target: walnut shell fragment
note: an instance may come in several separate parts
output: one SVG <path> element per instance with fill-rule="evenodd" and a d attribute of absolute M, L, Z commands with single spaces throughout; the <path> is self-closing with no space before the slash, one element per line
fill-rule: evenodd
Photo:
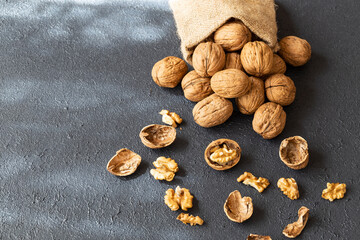
<path fill-rule="evenodd" d="M 240 191 L 236 190 L 232 192 L 231 192 L 228 197 L 224 205 L 224 210 L 228 218 L 232 221 L 236 222 L 241 223 L 245 221 L 251 217 L 253 213 L 253 206 L 252 199 L 249 197 L 241 197 Z"/>
<path fill-rule="evenodd" d="M 251 36 L 252 36 L 250 31 L 241 21 L 235 20 L 237 21 L 231 21 L 227 23 L 226 23 L 217 30 L 214 34 L 214 41 L 222 46 L 225 51 L 230 51 L 228 52 L 240 50 L 245 44 L 251 40 Z"/>
<path fill-rule="evenodd" d="M 202 77 L 194 70 L 186 74 L 181 83 L 185 98 L 189 100 L 194 102 L 198 102 L 202 100 L 208 96 L 214 93 L 210 85 L 210 78 L 204 77 Z"/>
<path fill-rule="evenodd" d="M 290 238 L 294 238 L 301 234 L 301 233 L 305 226 L 308 220 L 309 214 L 309 209 L 303 206 L 298 210 L 298 220 L 295 222 L 287 225 L 283 231 L 283 233 L 286 237 Z"/>
<path fill-rule="evenodd" d="M 217 72 L 223 69 L 225 65 L 225 53 L 222 47 L 216 43 L 210 42 L 205 42 L 199 44 L 195 49 L 192 58 L 193 66 L 195 70 L 200 76 L 205 77 L 213 76 Z"/>
<path fill-rule="evenodd" d="M 247 238 L 247 240 L 272 240 L 270 236 L 266 236 L 254 234 L 250 234 Z"/>
<path fill-rule="evenodd" d="M 162 148 L 168 146 L 173 143 L 176 137 L 176 131 L 174 127 L 170 126 L 154 124 L 145 127 L 141 130 L 139 136 L 143 144 L 148 147 L 153 149 Z"/>
<path fill-rule="evenodd" d="M 247 93 L 251 87 L 251 83 L 247 75 L 243 71 L 236 69 L 228 69 L 217 72 L 213 75 L 210 82 L 212 90 L 220 97 L 229 98 L 234 98 L 239 97 Z"/>
<path fill-rule="evenodd" d="M 210 167 L 216 170 L 226 170 L 231 168 L 235 166 L 239 161 L 241 157 L 241 148 L 238 143 L 232 140 L 228 139 L 219 139 L 210 143 L 207 147 L 205 151 L 204 156 L 205 160 Z"/>
<path fill-rule="evenodd" d="M 242 114 L 251 115 L 264 103 L 265 99 L 264 81 L 260 79 L 255 77 L 250 76 L 249 79 L 251 83 L 251 87 L 249 91 L 246 94 L 235 99 L 236 104 L 238 108 Z"/>
<path fill-rule="evenodd" d="M 152 77 L 155 83 L 161 87 L 172 88 L 176 87 L 180 82 L 186 73 L 187 73 L 188 69 L 187 65 L 184 60 L 181 59 L 173 56 L 169 56 L 159 61 L 153 66 L 152 73 Z"/>
<path fill-rule="evenodd" d="M 116 154 L 110 160 L 107 165 L 107 170 L 112 174 L 118 176 L 126 176 L 130 175 L 135 172 L 138 166 L 140 165 L 141 161 L 141 156 L 128 149 L 124 148 L 123 148 L 116 152 Z"/>
<path fill-rule="evenodd" d="M 306 140 L 303 138 L 299 136 L 293 136 L 295 137 L 290 137 L 283 140 L 280 145 L 279 154 L 281 160 L 290 168 L 297 170 L 302 169 L 306 167 L 309 161 L 308 145 Z"/>
<path fill-rule="evenodd" d="M 275 74 L 267 78 L 265 82 L 265 87 L 266 95 L 269 100 L 269 101 L 277 103 L 281 105 L 282 106 L 286 106 L 291 104 L 295 99 L 296 92 L 296 88 L 294 83 L 291 78 L 286 76 L 283 74 Z"/>
<path fill-rule="evenodd" d="M 311 56 L 311 47 L 309 43 L 304 39 L 294 36 L 288 36 L 283 38 L 279 41 L 280 48 L 279 52 L 279 54 L 285 61 L 286 62 L 291 65 L 296 67 L 304 65 L 306 63 L 310 60 Z"/>

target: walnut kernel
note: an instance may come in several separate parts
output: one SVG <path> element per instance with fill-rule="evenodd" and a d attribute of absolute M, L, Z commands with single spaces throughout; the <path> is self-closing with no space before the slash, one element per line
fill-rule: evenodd
<path fill-rule="evenodd" d="M 280 46 L 279 55 L 289 64 L 296 67 L 298 66 L 302 66 L 303 65 L 309 61 L 311 57 L 311 47 L 309 43 L 304 39 L 294 36 L 287 36 L 280 40 L 279 44 Z"/>
<path fill-rule="evenodd" d="M 143 144 L 148 147 L 153 149 L 162 148 L 168 146 L 173 143 L 176 137 L 176 131 L 174 127 L 163 125 L 153 124 L 145 127 L 141 130 L 139 136 Z"/>
<path fill-rule="evenodd" d="M 175 174 L 178 170 L 178 164 L 172 159 L 170 158 L 160 157 L 155 161 L 154 160 L 153 164 L 156 168 L 157 169 L 152 169 L 150 170 L 150 174 L 153 175 L 156 180 L 161 180 L 172 181 L 175 175 Z"/>
<path fill-rule="evenodd" d="M 303 138 L 299 136 L 293 136 L 295 137 L 290 137 L 283 140 L 280 145 L 279 154 L 281 160 L 290 168 L 297 170 L 302 169 L 306 167 L 309 161 L 309 157 L 308 146 L 307 141 Z"/>
<path fill-rule="evenodd" d="M 263 192 L 267 187 L 270 183 L 268 180 L 268 179 L 260 177 L 258 178 L 256 177 L 252 174 L 248 172 L 244 172 L 242 175 L 237 178 L 238 183 L 239 182 L 243 182 L 243 184 L 252 186 L 253 187 L 259 192 Z"/>
<path fill-rule="evenodd" d="M 216 43 L 210 42 L 205 42 L 199 44 L 195 49 L 193 53 L 192 60 L 193 66 L 195 70 L 200 76 L 205 77 L 213 76 L 217 72 L 223 69 L 225 65 L 225 53 L 222 47 Z"/>
<path fill-rule="evenodd" d="M 251 87 L 249 91 L 246 94 L 235 99 L 235 101 L 241 113 L 248 115 L 252 114 L 264 103 L 265 99 L 264 83 L 261 79 L 251 76 L 249 79 L 251 83 Z"/>
<path fill-rule="evenodd" d="M 225 51 L 233 51 L 240 50 L 245 44 L 251 40 L 251 34 L 250 30 L 240 21 L 236 20 L 235 21 L 231 21 L 227 23 L 226 23 L 217 30 L 214 34 L 214 41 L 222 46 Z"/>
<path fill-rule="evenodd" d="M 162 122 L 166 123 L 166 124 L 170 125 L 175 128 L 177 127 L 177 124 L 181 124 L 183 120 L 179 115 L 174 112 L 170 112 L 167 110 L 163 110 L 158 113 L 161 115 L 162 115 Z"/>
<path fill-rule="evenodd" d="M 333 201 L 336 199 L 340 199 L 344 197 L 344 195 L 346 192 L 346 184 L 342 183 L 343 184 L 337 183 L 327 183 L 327 188 L 323 190 L 322 194 L 322 198 L 326 199 L 332 202 Z"/>
<path fill-rule="evenodd" d="M 299 197 L 299 193 L 298 186 L 294 178 L 280 178 L 277 183 L 277 185 L 283 193 L 287 196 L 292 200 L 298 199 Z"/>
<path fill-rule="evenodd" d="M 219 139 L 210 143 L 207 147 L 204 154 L 204 157 L 206 161 L 209 166 L 216 170 L 225 170 L 233 167 L 239 162 L 241 155 L 241 149 L 239 145 L 234 141 L 229 139 Z"/>
<path fill-rule="evenodd" d="M 309 209 L 303 206 L 298 210 L 298 220 L 295 222 L 287 225 L 283 231 L 283 233 L 286 237 L 290 238 L 294 238 L 301 234 L 301 233 L 305 226 L 308 220 L 309 214 Z"/>
<path fill-rule="evenodd" d="M 242 197 L 239 191 L 235 190 L 236 191 L 231 192 L 228 197 L 224 205 L 224 211 L 228 218 L 232 221 L 240 223 L 245 221 L 251 217 L 253 213 L 253 206 L 252 199 L 249 197 Z"/>
<path fill-rule="evenodd" d="M 245 70 L 248 74 L 253 75 L 258 77 L 263 76 L 269 74 L 272 69 L 273 63 L 273 53 L 270 47 L 265 43 L 261 41 L 256 41 L 254 42 L 248 42 L 243 48 L 241 52 L 241 62 Z"/>
<path fill-rule="evenodd" d="M 214 93 L 210 85 L 210 78 L 204 77 L 202 77 L 194 70 L 186 74 L 181 83 L 185 98 L 189 100 L 194 102 L 198 102 L 202 100 L 208 96 Z"/>
<path fill-rule="evenodd" d="M 135 172 L 138 166 L 140 165 L 141 161 L 141 156 L 128 149 L 124 148 L 123 148 L 116 152 L 116 154 L 110 160 L 107 165 L 107 170 L 112 174 L 118 176 L 126 176 L 130 175 Z"/>
<path fill-rule="evenodd" d="M 265 84 L 266 95 L 269 100 L 269 101 L 277 103 L 281 105 L 282 106 L 286 106 L 291 104 L 295 99 L 296 92 L 296 88 L 294 83 L 291 79 L 291 78 L 286 76 L 283 74 L 275 74 L 270 76 L 270 77 L 266 79 Z"/>
<path fill-rule="evenodd" d="M 236 69 L 225 69 L 214 74 L 211 79 L 210 83 L 212 89 L 218 96 L 226 98 L 234 98 L 239 97 L 247 93 L 251 87 L 251 83 L 248 78 L 248 77 L 243 71 Z"/>
<path fill-rule="evenodd" d="M 195 216 L 183 213 L 180 213 L 177 218 L 177 220 L 179 220 L 183 222 L 185 224 L 190 224 L 191 226 L 198 225 L 203 225 L 204 221 L 198 216 L 194 217 Z"/>
<path fill-rule="evenodd" d="M 153 66 L 152 73 L 152 77 L 155 83 L 161 87 L 173 88 L 176 87 L 181 80 L 187 72 L 188 68 L 184 60 L 181 59 L 173 56 L 169 56 L 159 61 Z"/>
<path fill-rule="evenodd" d="M 193 196 L 191 195 L 189 190 L 185 188 L 180 188 L 178 185 L 175 190 L 175 191 L 172 189 L 168 189 L 164 198 L 165 204 L 173 211 L 174 211 L 178 210 L 180 206 L 182 210 L 186 211 L 190 208 L 192 208 L 193 204 L 192 205 Z"/>

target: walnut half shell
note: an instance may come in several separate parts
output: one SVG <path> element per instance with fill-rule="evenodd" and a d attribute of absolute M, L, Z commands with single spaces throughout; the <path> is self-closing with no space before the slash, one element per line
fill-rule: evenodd
<path fill-rule="evenodd" d="M 116 152 L 116 154 L 110 160 L 107 165 L 107 170 L 112 174 L 118 176 L 126 176 L 130 175 L 135 172 L 141 161 L 141 156 L 135 153 L 128 149 L 124 148 L 123 148 Z"/>
<path fill-rule="evenodd" d="M 249 197 L 241 197 L 240 191 L 236 190 L 232 192 L 231 192 L 226 201 L 224 205 L 224 210 L 228 218 L 232 221 L 240 223 L 243 222 L 251 217 L 253 213 L 253 208 L 252 199 Z"/>
<path fill-rule="evenodd" d="M 309 209 L 306 207 L 302 206 L 298 211 L 298 220 L 295 222 L 287 225 L 283 231 L 283 233 L 286 237 L 290 238 L 294 238 L 301 234 L 301 233 L 305 226 L 308 220 L 309 214 Z"/>
<path fill-rule="evenodd" d="M 297 170 L 305 168 L 307 166 L 309 159 L 308 146 L 307 141 L 303 138 L 299 136 L 294 136 L 285 139 L 281 142 L 279 151 L 280 159 L 290 168 Z"/>
<path fill-rule="evenodd" d="M 141 130 L 139 136 L 143 144 L 148 147 L 153 149 L 162 148 L 168 146 L 173 143 L 176 137 L 176 130 L 174 127 L 163 125 L 153 124 L 145 127 Z"/>
<path fill-rule="evenodd" d="M 206 149 L 204 155 L 205 160 L 210 167 L 216 170 L 226 170 L 231 168 L 235 166 L 239 161 L 241 157 L 241 148 L 238 143 L 232 140 L 228 139 L 219 139 L 210 143 Z"/>

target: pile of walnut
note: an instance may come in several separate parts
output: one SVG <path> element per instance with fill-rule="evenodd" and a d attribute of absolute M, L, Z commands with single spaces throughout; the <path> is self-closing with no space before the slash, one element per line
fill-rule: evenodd
<path fill-rule="evenodd" d="M 152 77 L 156 84 L 162 87 L 175 88 L 180 82 L 185 96 L 189 101 L 198 102 L 194 107 L 193 114 L 195 122 L 199 125 L 206 128 L 216 126 L 225 122 L 233 114 L 233 105 L 228 99 L 234 98 L 241 113 L 248 115 L 254 114 L 253 123 L 253 130 L 266 139 L 274 138 L 282 132 L 285 126 L 286 114 L 282 107 L 290 104 L 295 100 L 296 88 L 291 78 L 285 75 L 287 63 L 295 67 L 304 65 L 311 57 L 311 46 L 306 40 L 293 36 L 284 37 L 279 43 L 280 49 L 277 56 L 265 42 L 259 40 L 241 21 L 233 20 L 222 26 L 204 42 L 200 43 L 194 50 L 192 58 L 193 71 L 188 72 L 187 64 L 180 58 L 169 56 L 157 62 L 152 69 Z M 265 96 L 270 102 L 265 103 Z"/>

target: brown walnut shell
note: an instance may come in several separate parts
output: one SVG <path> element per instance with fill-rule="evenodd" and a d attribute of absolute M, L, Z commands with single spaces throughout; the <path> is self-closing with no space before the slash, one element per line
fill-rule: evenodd
<path fill-rule="evenodd" d="M 235 69 L 242 70 L 243 72 L 243 68 L 241 62 L 241 57 L 240 52 L 228 52 L 230 53 L 226 53 L 225 69 Z"/>
<path fill-rule="evenodd" d="M 224 210 L 228 218 L 232 221 L 240 223 L 243 222 L 251 217 L 253 213 L 253 208 L 252 199 L 249 197 L 242 197 L 239 191 L 235 190 L 236 191 L 231 192 L 228 197 L 224 205 Z"/>
<path fill-rule="evenodd" d="M 300 235 L 302 231 L 305 227 L 307 223 L 309 216 L 309 210 L 307 207 L 303 206 L 298 210 L 298 219 L 297 221 L 287 225 L 284 229 L 283 232 L 284 235 L 289 238 L 295 238 Z"/>
<path fill-rule="evenodd" d="M 247 93 L 251 87 L 251 83 L 248 78 L 248 77 L 243 71 L 236 69 L 227 69 L 218 72 L 213 75 L 210 82 L 211 83 L 211 87 L 216 94 L 221 97 L 228 98 L 234 98 L 239 97 Z"/>
<path fill-rule="evenodd" d="M 139 136 L 143 144 L 148 147 L 153 149 L 162 148 L 168 146 L 173 143 L 176 137 L 176 130 L 174 127 L 165 125 L 152 124 L 145 127 L 141 130 Z"/>
<path fill-rule="evenodd" d="M 253 121 L 252 123 L 254 131 L 261 135 L 265 139 L 271 139 L 279 135 L 283 130 L 285 126 L 286 120 L 286 114 L 281 105 L 272 102 L 268 102 L 260 106 L 256 111 L 254 115 Z"/>
<path fill-rule="evenodd" d="M 254 77 L 250 76 L 249 79 L 251 83 L 251 87 L 249 91 L 244 95 L 235 99 L 235 101 L 241 113 L 248 115 L 252 114 L 264 103 L 265 99 L 264 83 L 261 79 Z"/>
<path fill-rule="evenodd" d="M 266 236 L 254 234 L 250 234 L 247 238 L 247 240 L 272 240 L 270 236 Z"/>
<path fill-rule="evenodd" d="M 192 58 L 193 67 L 198 74 L 203 77 L 208 77 L 213 76 L 217 72 L 223 69 L 225 65 L 225 53 L 221 46 L 215 43 L 211 42 L 205 42 L 199 44 L 195 49 Z"/>
<path fill-rule="evenodd" d="M 233 167 L 240 161 L 241 155 L 241 148 L 238 144 L 238 143 L 232 140 L 228 139 L 217 139 L 209 144 L 206 149 L 204 155 L 205 160 L 210 167 L 216 170 L 220 170 L 220 171 L 229 169 Z M 224 165 L 221 165 L 215 162 L 210 159 L 211 151 L 213 149 L 217 147 L 221 147 L 222 145 L 226 145 L 229 150 L 235 150 L 236 152 L 236 157 L 232 160 L 228 162 Z"/>
<path fill-rule="evenodd" d="M 278 74 L 283 74 L 285 73 L 287 69 L 285 61 L 279 56 L 279 55 L 275 54 L 273 56 L 273 65 L 271 70 L 269 74 L 269 75 Z"/>
<path fill-rule="evenodd" d="M 226 51 L 230 51 L 228 52 L 240 50 L 245 44 L 251 40 L 251 34 L 250 30 L 240 21 L 236 20 L 235 21 L 231 21 L 227 23 L 226 23 L 217 30 L 214 34 L 214 39 L 215 43 L 220 44 L 223 48 Z"/>
<path fill-rule="evenodd" d="M 206 97 L 214 93 L 210 85 L 210 78 L 202 77 L 201 76 L 197 74 L 198 73 L 194 70 L 186 74 L 181 83 L 185 98 L 189 100 L 194 102 L 198 102 L 205 98 Z"/>
<path fill-rule="evenodd" d="M 188 69 L 187 65 L 184 60 L 181 59 L 173 56 L 169 56 L 159 61 L 153 66 L 152 73 L 152 77 L 155 83 L 161 87 L 172 88 L 176 87 L 184 76 L 187 73 Z"/>
<path fill-rule="evenodd" d="M 123 148 L 116 152 L 116 154 L 109 161 L 107 165 L 107 170 L 112 174 L 118 176 L 126 176 L 130 175 L 135 172 L 138 166 L 140 165 L 141 161 L 141 156 L 135 153 L 128 149 L 124 148 Z"/>
<path fill-rule="evenodd" d="M 215 94 L 212 94 L 199 102 L 195 105 L 192 112 L 195 122 L 199 125 L 207 128 L 216 126 L 221 124 L 225 122 L 232 114 L 233 110 L 233 106 L 230 101 Z"/>
<path fill-rule="evenodd" d="M 269 101 L 277 103 L 281 105 L 282 106 L 286 106 L 291 104 L 295 99 L 296 92 L 296 88 L 294 83 L 291 79 L 291 78 L 286 76 L 283 74 L 274 74 L 276 75 L 272 75 L 265 81 L 265 85 L 266 95 L 269 100 Z"/>
<path fill-rule="evenodd" d="M 309 43 L 304 39 L 294 36 L 287 36 L 280 40 L 279 44 L 280 46 L 279 55 L 289 64 L 296 67 L 298 66 L 302 66 L 303 65 L 309 61 L 311 57 L 311 47 Z"/>
<path fill-rule="evenodd" d="M 294 136 L 285 139 L 281 142 L 279 152 L 280 159 L 290 168 L 297 170 L 305 168 L 308 164 L 309 160 L 308 146 L 307 141 L 303 138 L 299 136 Z"/>
<path fill-rule="evenodd" d="M 261 41 L 256 41 L 254 42 L 248 42 L 243 48 L 241 52 L 241 62 L 245 71 L 249 74 L 259 77 L 269 74 L 272 69 L 273 63 L 273 53 L 270 47 L 265 43 Z"/>

